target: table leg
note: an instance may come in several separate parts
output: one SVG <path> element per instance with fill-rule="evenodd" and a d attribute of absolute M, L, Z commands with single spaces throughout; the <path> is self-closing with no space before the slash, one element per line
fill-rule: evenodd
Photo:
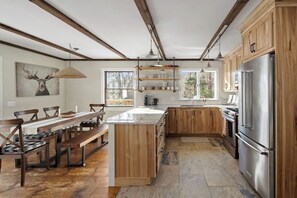
<path fill-rule="evenodd" d="M 56 162 L 55 166 L 58 167 L 60 166 L 61 148 L 61 144 L 62 140 L 63 131 L 62 129 L 57 131 L 56 142 L 56 157 L 55 164 Z"/>

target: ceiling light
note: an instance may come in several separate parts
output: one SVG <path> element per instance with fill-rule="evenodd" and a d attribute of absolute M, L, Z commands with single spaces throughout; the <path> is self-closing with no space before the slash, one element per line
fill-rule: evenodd
<path fill-rule="evenodd" d="M 215 60 L 220 61 L 222 61 L 224 59 L 221 53 L 220 47 L 220 43 L 221 33 L 218 38 L 219 46 L 219 53 Z"/>
<path fill-rule="evenodd" d="M 72 67 L 71 66 L 71 54 L 69 51 L 69 66 L 59 71 L 53 75 L 53 77 L 58 78 L 86 78 L 86 76 L 84 74 Z M 76 51 L 79 49 L 77 48 L 72 48 L 70 43 L 69 46 L 70 50 L 74 50 L 73 49 Z"/>
<path fill-rule="evenodd" d="M 210 62 L 209 61 L 209 56 L 210 50 L 208 48 L 208 62 L 207 67 L 210 68 L 211 66 Z"/>
<path fill-rule="evenodd" d="M 146 58 L 155 58 L 156 56 L 153 51 L 152 46 L 152 31 L 150 26 L 149 25 L 150 38 L 151 36 L 150 41 L 150 50 L 148 54 L 147 53 Z"/>
<path fill-rule="evenodd" d="M 205 73 L 203 66 L 203 58 L 201 62 L 202 68 L 200 72 L 201 73 Z"/>

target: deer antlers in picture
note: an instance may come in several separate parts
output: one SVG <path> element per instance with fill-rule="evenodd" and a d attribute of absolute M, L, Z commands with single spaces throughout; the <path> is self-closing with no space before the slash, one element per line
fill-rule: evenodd
<path fill-rule="evenodd" d="M 36 80 L 38 82 L 38 86 L 37 90 L 35 94 L 35 96 L 47 95 L 51 95 L 50 94 L 46 86 L 46 81 L 47 81 L 53 78 L 53 73 L 49 74 L 43 79 L 39 79 L 39 77 L 37 75 L 38 71 L 37 70 L 34 74 L 33 70 L 31 73 L 28 69 L 24 68 L 23 69 L 24 73 L 24 77 L 29 80 Z"/>

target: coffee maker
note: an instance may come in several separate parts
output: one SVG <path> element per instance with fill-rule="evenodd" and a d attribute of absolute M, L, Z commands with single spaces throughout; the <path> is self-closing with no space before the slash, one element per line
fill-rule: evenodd
<path fill-rule="evenodd" d="M 147 106 L 154 105 L 158 105 L 158 100 L 159 102 L 158 98 L 153 98 L 152 96 L 146 95 L 145 94 L 144 101 L 144 105 Z"/>

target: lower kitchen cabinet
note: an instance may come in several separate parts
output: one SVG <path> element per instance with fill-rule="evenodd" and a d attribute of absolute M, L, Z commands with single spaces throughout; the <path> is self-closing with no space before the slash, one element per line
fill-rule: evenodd
<path fill-rule="evenodd" d="M 222 129 L 223 123 L 221 113 L 219 108 L 201 107 L 197 107 L 193 108 L 172 108 L 168 111 L 167 128 L 167 132 L 169 136 L 193 135 L 194 136 L 204 135 L 204 136 L 217 134 L 218 135 L 222 135 Z"/>
<path fill-rule="evenodd" d="M 177 124 L 177 134 L 190 133 L 192 133 L 193 123 L 193 109 L 189 108 L 177 108 L 176 111 L 176 123 L 174 124 Z"/>
<path fill-rule="evenodd" d="M 210 112 L 209 108 L 197 108 L 193 109 L 193 118 L 192 120 L 193 124 L 193 128 L 192 133 L 199 134 L 204 133 L 208 133 L 209 131 L 209 127 L 208 125 L 210 117 Z"/>
<path fill-rule="evenodd" d="M 168 108 L 167 111 L 168 113 L 166 117 L 166 133 L 169 134 L 173 134 L 177 133 L 176 117 L 176 108 Z"/>

